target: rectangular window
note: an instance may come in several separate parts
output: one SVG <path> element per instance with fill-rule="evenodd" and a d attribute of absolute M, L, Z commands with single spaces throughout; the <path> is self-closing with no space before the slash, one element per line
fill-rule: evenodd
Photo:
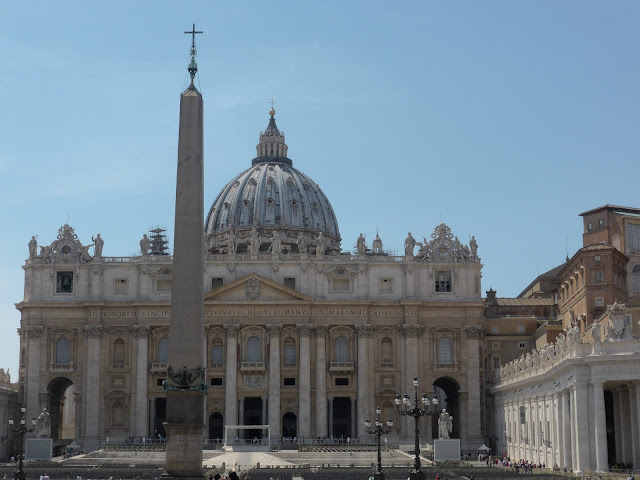
<path fill-rule="evenodd" d="M 223 384 L 223 378 L 221 377 L 214 377 L 212 378 L 211 379 L 211 386 L 222 386 Z"/>
<path fill-rule="evenodd" d="M 521 349 L 525 349 L 526 347 L 526 343 L 524 342 L 519 342 L 518 344 L 518 348 Z"/>
<path fill-rule="evenodd" d="M 497 326 L 492 326 L 491 328 L 491 332 L 494 333 L 498 333 L 499 331 L 499 327 Z"/>
<path fill-rule="evenodd" d="M 591 231 L 593 230 L 592 223 L 588 223 L 587 227 L 588 231 L 589 232 L 593 232 Z"/>
<path fill-rule="evenodd" d="M 156 382 L 156 385 L 160 387 L 164 386 L 163 385 L 163 383 L 165 379 L 163 378 L 158 378 Z"/>
<path fill-rule="evenodd" d="M 114 293 L 117 294 L 126 294 L 128 289 L 127 280 L 125 279 L 115 279 L 114 282 Z"/>
<path fill-rule="evenodd" d="M 379 281 L 379 293 L 382 294 L 392 294 L 393 292 L 393 278 L 380 278 Z"/>
<path fill-rule="evenodd" d="M 223 345 L 219 344 L 217 345 L 213 345 L 212 347 L 211 356 L 211 360 L 212 366 L 222 366 L 223 364 Z"/>
<path fill-rule="evenodd" d="M 283 280 L 283 285 L 288 288 L 294 290 L 296 289 L 296 278 L 294 277 L 284 277 Z"/>
<path fill-rule="evenodd" d="M 594 257 L 594 261 L 596 262 L 600 262 L 601 258 L 600 259 L 600 255 L 595 255 Z"/>
<path fill-rule="evenodd" d="M 517 330 L 520 334 L 521 333 L 525 332 L 525 326 L 523 325 L 518 325 Z"/>
<path fill-rule="evenodd" d="M 215 277 L 211 279 L 211 289 L 214 290 L 222 286 L 223 286 L 224 281 L 223 278 L 219 277 Z"/>
<path fill-rule="evenodd" d="M 340 378 L 335 378 L 335 385 L 338 386 L 348 386 L 349 384 L 349 379 L 347 378 L 342 378 L 338 377 Z"/>
<path fill-rule="evenodd" d="M 492 342 L 491 345 L 492 345 L 492 349 L 495 350 L 499 350 L 500 348 L 500 342 Z"/>
<path fill-rule="evenodd" d="M 284 349 L 284 363 L 287 364 L 295 364 L 296 362 L 296 348 L 295 344 L 291 345 L 289 345 L 285 344 Z"/>
<path fill-rule="evenodd" d="M 451 271 L 436 271 L 435 290 L 437 292 L 452 292 L 451 279 Z"/>
<path fill-rule="evenodd" d="M 493 368 L 495 369 L 499 369 L 500 367 L 500 358 L 498 357 L 493 357 Z"/>
<path fill-rule="evenodd" d="M 635 253 L 640 252 L 640 224 L 636 224 L 628 223 L 626 230 L 626 247 L 627 253 Z"/>
<path fill-rule="evenodd" d="M 600 219 L 599 222 L 599 228 L 602 229 L 604 228 L 604 223 L 602 219 Z"/>
<path fill-rule="evenodd" d="M 294 386 L 296 385 L 296 381 L 295 377 L 285 377 L 283 380 L 283 385 L 286 386 Z"/>
<path fill-rule="evenodd" d="M 172 280 L 170 279 L 158 279 L 156 282 L 156 292 L 160 293 L 169 292 L 170 294 L 172 287 Z"/>
<path fill-rule="evenodd" d="M 335 292 L 349 292 L 350 290 L 350 280 L 347 278 L 336 278 L 332 279 L 332 291 Z"/>
<path fill-rule="evenodd" d="M 73 272 L 66 271 L 64 272 L 57 272 L 56 289 L 56 293 L 72 293 L 73 289 Z"/>
<path fill-rule="evenodd" d="M 596 298 L 595 299 L 595 306 L 600 307 L 604 306 L 604 298 L 602 297 L 598 297 Z"/>

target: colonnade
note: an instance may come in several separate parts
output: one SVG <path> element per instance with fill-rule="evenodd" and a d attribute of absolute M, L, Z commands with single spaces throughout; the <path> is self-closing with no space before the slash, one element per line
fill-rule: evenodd
<path fill-rule="evenodd" d="M 497 454 L 509 456 L 512 461 L 524 460 L 550 467 L 556 466 L 583 473 L 586 469 L 607 471 L 611 463 L 622 464 L 632 464 L 635 469 L 640 467 L 640 381 L 608 383 L 602 380 L 579 380 L 566 387 L 528 395 L 505 394 L 497 404 L 496 432 Z M 608 427 L 614 430 L 615 446 L 608 445 L 607 422 L 614 422 Z M 611 396 L 610 410 L 613 414 L 608 416 L 604 392 Z M 519 393 L 543 387 L 537 385 L 518 389 Z"/>

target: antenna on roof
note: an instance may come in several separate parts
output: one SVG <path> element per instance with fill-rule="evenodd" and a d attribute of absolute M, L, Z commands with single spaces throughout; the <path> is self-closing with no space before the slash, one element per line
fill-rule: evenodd
<path fill-rule="evenodd" d="M 566 256 L 567 260 L 569 258 L 568 251 L 568 235 L 566 231 L 565 233 L 565 242 Z"/>

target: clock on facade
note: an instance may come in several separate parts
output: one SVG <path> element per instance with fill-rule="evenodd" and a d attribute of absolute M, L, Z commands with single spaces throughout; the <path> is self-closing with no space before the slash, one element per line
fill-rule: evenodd
<path fill-rule="evenodd" d="M 439 240 L 434 243 L 433 250 L 436 255 L 443 257 L 450 255 L 452 251 L 452 246 L 450 242 L 446 240 Z"/>
<path fill-rule="evenodd" d="M 75 249 L 75 245 L 71 242 L 67 241 L 61 241 L 57 246 L 56 250 L 58 254 L 59 255 L 66 258 L 66 257 L 70 257 L 73 253 Z"/>

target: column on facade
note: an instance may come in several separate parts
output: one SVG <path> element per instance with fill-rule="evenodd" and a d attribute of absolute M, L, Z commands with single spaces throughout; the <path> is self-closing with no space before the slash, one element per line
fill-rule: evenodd
<path fill-rule="evenodd" d="M 575 401 L 573 410 L 576 427 L 575 426 L 576 434 L 576 456 L 577 464 L 573 469 L 578 472 L 583 472 L 590 467 L 589 448 L 589 437 L 590 439 L 588 416 L 584 413 L 589 411 L 588 408 L 587 387 L 585 382 L 577 382 L 574 387 L 574 395 Z"/>
<path fill-rule="evenodd" d="M 26 411 L 26 418 L 37 418 L 41 411 L 39 403 L 39 399 L 41 359 L 41 351 L 48 351 L 41 344 L 44 329 L 40 325 L 21 328 L 21 335 L 26 335 L 27 340 L 26 345 L 27 350 L 26 354 L 27 360 L 26 399 L 22 399 L 26 402 L 27 413 Z"/>
<path fill-rule="evenodd" d="M 316 436 L 325 437 L 328 435 L 327 420 L 327 393 L 326 374 L 327 370 L 326 353 L 326 339 L 328 327 L 324 326 L 316 326 L 316 359 L 315 368 L 316 390 L 315 409 L 316 407 Z"/>
<path fill-rule="evenodd" d="M 593 403 L 594 425 L 595 446 L 596 460 L 596 467 L 598 471 L 604 471 L 608 470 L 606 421 L 603 384 L 602 382 L 593 382 Z"/>
<path fill-rule="evenodd" d="M 569 394 L 570 402 L 571 444 L 572 468 L 574 472 L 577 471 L 578 466 L 577 451 L 577 413 L 576 406 L 575 389 L 575 385 L 570 388 Z"/>
<path fill-rule="evenodd" d="M 74 415 L 74 438 L 77 442 L 81 438 L 83 427 L 82 410 L 83 412 L 82 397 L 82 392 L 77 390 L 74 393 L 74 408 L 75 406 Z"/>
<path fill-rule="evenodd" d="M 147 389 L 148 379 L 148 337 L 150 329 L 148 326 L 137 325 L 132 328 L 133 337 L 136 341 L 137 350 L 136 363 L 136 391 L 134 407 L 135 415 L 135 427 L 134 431 L 136 436 L 146 437 L 149 435 L 148 426 L 148 393 Z"/>
<path fill-rule="evenodd" d="M 281 377 L 280 370 L 281 363 L 280 348 L 280 334 L 282 330 L 282 326 L 270 324 L 266 326 L 269 338 L 269 385 L 268 389 L 269 393 L 268 423 L 271 427 L 271 431 L 272 435 L 278 437 L 282 435 L 281 422 L 281 414 L 280 381 Z M 263 414 L 266 411 L 263 404 Z"/>
<path fill-rule="evenodd" d="M 558 465 L 559 466 L 563 466 L 562 447 L 562 422 L 563 422 L 561 413 L 561 396 L 558 392 L 554 392 L 553 395 L 551 427 L 553 432 L 552 443 L 552 454 L 553 462 L 550 466 Z"/>
<path fill-rule="evenodd" d="M 571 435 L 571 421 L 569 411 L 569 391 L 564 389 L 561 393 L 561 400 L 562 406 L 561 410 L 562 420 L 562 437 L 563 441 L 562 448 L 562 452 L 564 463 L 561 467 L 573 468 L 573 460 L 571 444 L 572 444 Z"/>
<path fill-rule="evenodd" d="M 329 437 L 333 439 L 334 433 L 334 420 L 333 410 L 334 404 L 333 405 L 334 397 L 327 397 L 328 403 L 329 413 L 328 417 L 329 423 L 328 428 L 329 426 Z"/>
<path fill-rule="evenodd" d="M 482 338 L 482 331 L 479 326 L 473 325 L 465 328 L 467 344 L 467 388 L 468 392 L 467 413 L 467 440 L 477 443 L 482 441 L 481 420 L 481 395 L 482 387 L 480 383 L 480 342 Z"/>
<path fill-rule="evenodd" d="M 245 398 L 239 395 L 238 400 L 238 424 L 241 425 L 245 425 L 244 418 L 244 410 Z M 245 437 L 243 436 L 245 435 L 240 435 L 241 438 Z"/>
<path fill-rule="evenodd" d="M 267 414 L 268 402 L 268 398 L 267 396 L 263 396 L 261 397 L 262 405 L 262 412 L 261 421 L 262 425 L 267 425 Z"/>
<path fill-rule="evenodd" d="M 350 398 L 351 402 L 351 430 L 352 438 L 355 434 L 356 430 L 356 397 L 352 397 Z M 364 421 L 357 421 L 358 425 Z"/>
<path fill-rule="evenodd" d="M 368 405 L 370 400 L 368 373 L 369 369 L 368 346 L 368 339 L 373 331 L 369 325 L 356 325 L 357 337 L 357 417 L 351 420 L 357 420 L 357 428 L 352 430 L 352 435 L 362 437 L 366 436 L 366 430 L 364 424 L 365 419 L 370 418 Z"/>
<path fill-rule="evenodd" d="M 406 344 L 406 333 L 404 329 L 404 325 L 397 325 L 398 339 L 398 357 L 400 361 L 400 379 L 398 385 L 400 392 L 401 397 L 408 390 L 404 390 L 406 378 L 408 377 L 407 367 Z M 408 434 L 408 416 L 398 416 L 398 425 L 400 428 L 400 435 L 405 438 Z"/>
<path fill-rule="evenodd" d="M 104 417 L 100 413 L 100 370 L 101 338 L 103 331 L 101 326 L 92 325 L 84 327 L 87 338 L 87 353 L 86 374 L 85 415 L 85 448 L 97 448 L 99 441 L 98 437 L 99 433 L 99 423 L 96 419 Z"/>
<path fill-rule="evenodd" d="M 298 407 L 298 422 L 299 426 L 298 437 L 309 437 L 311 433 L 311 428 L 310 417 L 311 413 L 310 390 L 310 380 L 311 376 L 310 365 L 310 337 L 311 326 L 307 324 L 298 325 L 298 329 L 300 342 L 299 392 Z"/>
<path fill-rule="evenodd" d="M 226 334 L 226 350 L 225 373 L 226 382 L 225 389 L 225 405 L 224 424 L 229 425 L 234 425 L 238 424 L 237 395 L 237 336 L 239 329 L 239 325 L 235 324 L 228 324 L 224 326 Z M 234 430 L 227 433 L 232 439 L 237 435 L 237 431 Z"/>

